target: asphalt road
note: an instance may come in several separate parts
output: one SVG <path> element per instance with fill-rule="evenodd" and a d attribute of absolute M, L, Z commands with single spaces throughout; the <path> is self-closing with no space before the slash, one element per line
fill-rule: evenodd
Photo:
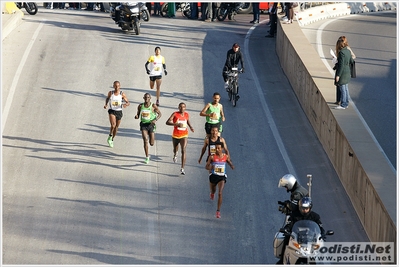
<path fill-rule="evenodd" d="M 315 210 L 321 215 L 325 228 L 336 230 L 328 241 L 368 241 L 367 237 L 345 191 L 279 66 L 275 50 L 275 39 L 265 38 L 267 27 L 262 24 L 250 29 L 251 15 L 238 15 L 236 21 L 206 23 L 184 19 L 152 18 L 150 22 L 142 24 L 142 34 L 138 36 L 121 32 L 106 14 L 93 12 L 42 10 L 35 16 L 25 16 L 24 22 L 2 42 L 3 114 L 3 264 L 273 264 L 277 260 L 273 255 L 273 236 L 282 225 L 284 219 L 277 209 L 277 201 L 288 199 L 288 194 L 277 186 L 279 178 L 290 171 L 306 186 L 306 174 L 313 174 L 312 196 Z M 223 196 L 222 219 L 215 219 L 216 202 L 210 200 L 207 172 L 198 161 L 204 137 L 204 118 L 198 114 L 216 90 L 221 93 L 226 116 L 223 135 L 227 141 L 236 170 L 227 170 L 228 179 Z M 133 118 L 145 92 L 150 91 L 144 65 L 156 46 L 160 46 L 166 59 L 168 74 L 163 80 L 160 107 L 163 116 L 158 123 L 155 146 L 150 148 L 151 162 L 145 166 L 143 146 L 138 121 Z M 172 162 L 171 127 L 164 123 L 182 100 L 186 105 L 196 132 L 190 133 L 185 177 L 179 174 L 180 165 Z M 246 58 L 246 72 L 240 76 L 240 99 L 235 109 L 227 100 L 221 75 L 226 53 L 234 42 L 240 43 Z M 132 105 L 124 110 L 124 116 L 112 150 L 106 142 L 109 129 L 108 114 L 103 108 L 105 97 L 114 80 L 118 80 Z"/>
<path fill-rule="evenodd" d="M 376 141 L 384 152 L 391 165 L 396 169 L 397 155 L 397 15 L 396 11 L 387 11 L 383 12 L 372 12 L 329 19 L 317 22 L 303 27 L 303 31 L 328 66 L 332 69 L 331 57 L 329 52 L 330 48 L 335 50 L 335 43 L 339 36 L 343 35 L 347 37 L 350 46 L 356 55 L 357 78 L 351 80 L 349 86 L 350 97 L 363 118 L 365 123 L 374 136 Z"/>

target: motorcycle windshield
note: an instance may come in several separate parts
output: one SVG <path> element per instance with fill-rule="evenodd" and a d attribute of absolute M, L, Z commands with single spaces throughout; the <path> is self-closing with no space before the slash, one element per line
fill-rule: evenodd
<path fill-rule="evenodd" d="M 300 244 L 314 243 L 317 242 L 318 237 L 322 234 L 318 225 L 318 224 L 313 221 L 307 220 L 302 220 L 295 223 L 292 229 L 292 233 L 295 233 L 297 237 L 297 242 Z"/>

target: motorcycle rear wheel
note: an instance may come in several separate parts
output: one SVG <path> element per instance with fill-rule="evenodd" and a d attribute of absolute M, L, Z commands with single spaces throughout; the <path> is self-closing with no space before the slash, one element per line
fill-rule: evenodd
<path fill-rule="evenodd" d="M 24 5 L 25 10 L 31 15 L 35 15 L 38 11 L 38 8 L 36 3 L 32 2 L 24 2 L 23 7 Z"/>
<path fill-rule="evenodd" d="M 224 21 L 226 18 L 228 14 L 227 15 L 228 11 L 227 8 L 221 7 L 217 10 L 217 17 L 218 21 Z"/>

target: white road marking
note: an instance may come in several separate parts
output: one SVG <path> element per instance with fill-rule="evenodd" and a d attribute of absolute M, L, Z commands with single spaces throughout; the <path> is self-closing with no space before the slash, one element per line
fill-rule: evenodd
<path fill-rule="evenodd" d="M 2 115 L 2 135 L 4 130 L 5 126 L 14 96 L 18 82 L 22 72 L 22 70 L 26 62 L 35 41 L 40 31 L 44 25 L 44 19 L 39 25 L 27 47 L 23 56 L 16 72 L 13 79 L 5 105 Z"/>

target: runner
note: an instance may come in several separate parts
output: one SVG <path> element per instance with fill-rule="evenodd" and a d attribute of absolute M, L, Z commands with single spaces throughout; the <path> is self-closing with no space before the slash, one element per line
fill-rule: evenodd
<path fill-rule="evenodd" d="M 221 218 L 220 211 L 222 203 L 222 194 L 226 181 L 227 177 L 226 172 L 226 163 L 228 163 L 230 167 L 234 170 L 234 166 L 231 161 L 229 155 L 223 153 L 222 144 L 220 143 L 216 143 L 216 153 L 210 156 L 207 162 L 206 167 L 207 170 L 212 171 L 209 175 L 210 187 L 210 199 L 213 201 L 217 186 L 218 188 L 218 201 L 217 205 L 216 218 Z"/>
<path fill-rule="evenodd" d="M 146 158 L 144 163 L 148 164 L 150 159 L 148 149 L 148 143 L 153 147 L 155 140 L 156 121 L 160 119 L 162 115 L 156 104 L 151 103 L 151 96 L 149 93 L 145 93 L 143 99 L 144 99 L 144 103 L 139 104 L 137 109 L 137 113 L 134 119 L 141 119 L 140 124 L 140 129 L 142 133 L 142 137 L 144 144 L 144 149 Z"/>
<path fill-rule="evenodd" d="M 115 91 L 109 91 L 105 102 L 104 109 L 108 108 L 109 120 L 111 125 L 108 139 L 107 140 L 109 147 L 113 148 L 113 141 L 116 135 L 123 116 L 122 110 L 123 106 L 125 108 L 130 105 L 130 104 L 124 92 L 120 90 L 120 81 L 114 81 L 113 86 Z M 124 100 L 125 104 L 121 101 Z"/>
<path fill-rule="evenodd" d="M 184 170 L 186 159 L 186 148 L 188 141 L 188 130 L 187 126 L 190 128 L 191 132 L 194 132 L 194 128 L 192 126 L 190 122 L 189 115 L 186 111 L 186 103 L 181 102 L 178 107 L 179 111 L 173 112 L 169 118 L 166 122 L 167 125 L 174 126 L 173 133 L 172 132 L 173 154 L 174 152 L 173 160 L 176 164 L 177 160 L 177 156 L 179 144 L 181 148 L 181 171 L 180 169 L 181 174 L 185 175 L 185 170 Z"/>
<path fill-rule="evenodd" d="M 222 125 L 221 121 L 225 121 L 225 118 L 223 110 L 223 106 L 219 102 L 221 98 L 220 94 L 216 91 L 213 95 L 213 101 L 207 104 L 206 105 L 200 113 L 200 116 L 206 117 L 205 130 L 207 135 L 205 136 L 209 137 L 212 126 L 216 126 L 219 127 L 219 136 L 221 135 L 222 131 Z"/>
<path fill-rule="evenodd" d="M 225 153 L 229 155 L 229 153 L 226 142 L 224 138 L 219 136 L 219 131 L 217 126 L 212 126 L 211 130 L 211 134 L 209 138 L 205 138 L 204 143 L 198 163 L 200 164 L 203 156 L 208 148 L 208 155 L 206 159 L 207 162 L 209 157 L 209 156 L 215 154 L 216 150 L 215 144 L 218 143 L 222 143 L 222 148 L 224 149 Z"/>
<path fill-rule="evenodd" d="M 156 103 L 159 107 L 160 91 L 162 80 L 162 72 L 164 71 L 166 77 L 167 73 L 165 62 L 165 58 L 160 54 L 161 52 L 161 48 L 156 46 L 155 51 L 155 55 L 150 56 L 148 60 L 145 64 L 146 71 L 150 78 L 150 88 L 154 90 L 154 85 L 156 82 L 156 99 L 157 97 Z M 150 70 L 147 66 L 151 63 Z"/>

